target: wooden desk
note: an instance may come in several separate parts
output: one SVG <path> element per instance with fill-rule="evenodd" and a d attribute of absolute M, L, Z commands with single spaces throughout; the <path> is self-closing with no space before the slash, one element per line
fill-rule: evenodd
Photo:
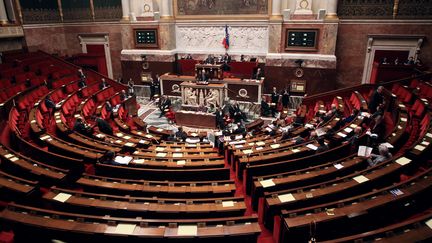
<path fill-rule="evenodd" d="M 195 78 L 198 79 L 200 78 L 200 73 L 202 72 L 206 72 L 208 76 L 209 80 L 217 79 L 221 80 L 224 78 L 223 75 L 223 71 L 222 69 L 223 65 L 221 64 L 196 64 L 195 67 Z"/>
<path fill-rule="evenodd" d="M 215 129 L 216 127 L 216 116 L 213 114 L 197 112 L 177 111 L 175 115 L 177 124 L 183 126 L 195 127 L 204 128 L 208 128 Z"/>

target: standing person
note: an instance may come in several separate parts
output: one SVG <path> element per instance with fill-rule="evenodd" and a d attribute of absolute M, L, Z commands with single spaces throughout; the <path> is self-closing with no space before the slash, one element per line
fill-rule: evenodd
<path fill-rule="evenodd" d="M 216 119 L 217 127 L 221 130 L 225 129 L 225 124 L 223 111 L 218 105 L 216 113 Z"/>
<path fill-rule="evenodd" d="M 132 79 L 130 78 L 127 84 L 128 88 L 128 96 L 133 96 L 134 94 L 134 83 Z"/>
<path fill-rule="evenodd" d="M 79 69 L 78 71 L 78 75 L 79 79 L 78 84 L 79 88 L 83 88 L 87 86 L 86 82 L 86 78 L 85 74 L 84 74 L 82 69 Z"/>
<path fill-rule="evenodd" d="M 50 95 L 47 95 L 45 98 L 44 103 L 46 107 L 49 111 L 48 113 L 49 115 L 49 119 L 51 122 L 51 118 L 55 111 L 56 104 L 55 103 L 52 99 Z"/>
<path fill-rule="evenodd" d="M 282 102 L 283 108 L 288 108 L 289 102 L 289 98 L 290 96 L 287 88 L 285 88 L 282 94 Z"/>
<path fill-rule="evenodd" d="M 258 80 L 264 77 L 264 74 L 261 68 L 258 67 L 256 71 L 253 75 L 252 79 L 254 79 Z"/>
<path fill-rule="evenodd" d="M 271 108 L 273 117 L 275 117 L 275 113 L 276 114 L 279 101 L 279 97 L 280 98 L 276 88 L 277 87 L 273 87 L 273 90 L 271 94 Z"/>
<path fill-rule="evenodd" d="M 156 78 L 152 80 L 151 84 L 150 85 L 150 100 L 153 100 L 156 93 L 156 87 L 159 85 L 157 85 L 159 78 L 160 80 L 159 74 L 156 74 Z"/>
<path fill-rule="evenodd" d="M 376 112 L 377 111 L 377 107 L 384 102 L 383 92 L 384 88 L 383 86 L 379 86 L 373 93 L 370 98 L 369 100 L 368 107 L 369 110 L 372 114 Z"/>

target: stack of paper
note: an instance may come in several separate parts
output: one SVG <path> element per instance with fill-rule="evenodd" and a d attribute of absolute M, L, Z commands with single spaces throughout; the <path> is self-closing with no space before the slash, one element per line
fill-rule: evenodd
<path fill-rule="evenodd" d="M 294 201 L 296 200 L 292 194 L 290 193 L 287 194 L 279 195 L 278 198 L 282 203 L 287 202 Z"/>
<path fill-rule="evenodd" d="M 411 160 L 405 157 L 402 157 L 398 159 L 397 158 L 396 163 L 397 163 L 403 166 L 404 165 L 408 164 L 412 161 Z"/>
<path fill-rule="evenodd" d="M 56 195 L 53 199 L 60 202 L 64 203 L 65 202 L 73 195 L 65 193 L 64 193 L 60 193 Z"/>
<path fill-rule="evenodd" d="M 275 182 L 274 184 L 273 179 L 266 179 L 268 180 L 264 180 L 260 181 L 260 183 L 263 187 L 264 188 L 275 186 Z"/>
<path fill-rule="evenodd" d="M 134 231 L 136 226 L 135 224 L 118 224 L 115 230 L 115 233 L 118 234 L 122 234 L 129 235 L 133 234 Z"/>
<path fill-rule="evenodd" d="M 312 144 L 308 144 L 307 146 L 306 144 L 306 147 L 313 150 L 317 150 L 318 148 L 318 147 Z"/>
<path fill-rule="evenodd" d="M 180 225 L 178 228 L 177 236 L 196 236 L 197 234 L 197 228 L 196 224 L 195 226 L 184 225 Z"/>
<path fill-rule="evenodd" d="M 168 154 L 166 153 L 158 153 L 157 152 L 156 157 L 164 157 Z"/>
<path fill-rule="evenodd" d="M 115 158 L 115 162 L 121 164 L 128 165 L 129 163 L 133 158 L 129 156 L 123 156 L 125 157 L 120 156 L 116 156 Z"/>
<path fill-rule="evenodd" d="M 369 180 L 368 178 L 362 175 L 358 176 L 357 176 L 353 178 L 353 179 L 359 183 L 361 183 L 365 182 Z"/>
<path fill-rule="evenodd" d="M 233 207 L 234 206 L 234 202 L 232 201 L 223 201 L 222 203 L 222 207 Z"/>

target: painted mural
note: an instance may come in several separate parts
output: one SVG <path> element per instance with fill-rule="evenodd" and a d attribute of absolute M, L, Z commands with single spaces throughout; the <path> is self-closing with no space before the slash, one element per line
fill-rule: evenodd
<path fill-rule="evenodd" d="M 264 15 L 268 14 L 268 0 L 206 0 L 176 0 L 177 15 L 181 16 L 194 15 L 239 15 L 237 14 L 246 15 Z"/>

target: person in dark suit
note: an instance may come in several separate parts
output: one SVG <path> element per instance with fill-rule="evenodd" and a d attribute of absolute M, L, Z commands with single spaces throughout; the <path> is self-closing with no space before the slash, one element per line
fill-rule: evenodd
<path fill-rule="evenodd" d="M 383 92 L 384 88 L 383 86 L 379 86 L 373 93 L 370 98 L 369 100 L 368 107 L 369 110 L 372 114 L 376 112 L 377 111 L 377 107 L 384 102 Z"/>
<path fill-rule="evenodd" d="M 343 143 L 347 143 L 351 145 L 351 151 L 357 151 L 359 144 L 360 137 L 362 132 L 362 128 L 359 126 L 354 129 L 354 134 L 351 136 L 346 138 L 345 142 Z"/>
<path fill-rule="evenodd" d="M 289 92 L 287 88 L 286 87 L 282 93 L 282 104 L 284 108 L 288 108 L 289 102 L 289 96 L 290 98 Z"/>
<path fill-rule="evenodd" d="M 258 80 L 264 77 L 264 74 L 261 68 L 257 68 L 256 72 L 253 74 L 252 79 L 254 79 Z"/>
<path fill-rule="evenodd" d="M 175 137 L 177 141 L 182 141 L 184 142 L 187 138 L 187 133 L 183 131 L 182 127 L 179 127 L 177 132 L 175 133 Z"/>
<path fill-rule="evenodd" d="M 162 117 L 169 109 L 171 105 L 171 101 L 169 97 L 167 96 L 163 96 L 161 101 L 160 102 L 159 108 L 161 112 L 160 116 L 158 117 Z"/>
<path fill-rule="evenodd" d="M 240 62 L 245 62 L 246 60 L 244 55 L 242 54 L 240 57 Z"/>
<path fill-rule="evenodd" d="M 85 125 L 83 122 L 82 118 L 77 118 L 74 124 L 73 131 L 77 132 L 86 136 L 87 136 L 91 135 L 91 128 Z"/>
<path fill-rule="evenodd" d="M 134 83 L 132 79 L 129 79 L 128 84 L 127 82 L 128 90 L 128 96 L 133 96 L 135 92 L 134 89 Z"/>
<path fill-rule="evenodd" d="M 128 97 L 125 90 L 122 90 L 120 93 L 120 101 L 125 101 L 127 98 Z"/>
<path fill-rule="evenodd" d="M 47 95 L 45 98 L 44 102 L 46 107 L 49 109 L 54 109 L 56 105 L 54 101 L 52 99 L 50 95 Z"/>
<path fill-rule="evenodd" d="M 115 161 L 115 152 L 113 151 L 107 150 L 109 151 L 106 151 L 104 155 L 100 158 L 98 160 L 99 163 L 111 165 L 116 165 L 117 163 Z"/>
<path fill-rule="evenodd" d="M 271 102 L 272 104 L 270 105 L 272 113 L 272 116 L 275 117 L 277 110 L 278 105 L 280 96 L 279 95 L 277 91 L 276 87 L 273 87 L 273 90 L 271 94 Z"/>
<path fill-rule="evenodd" d="M 231 56 L 227 53 L 226 52 L 223 58 L 223 62 L 227 63 L 231 62 Z"/>
<path fill-rule="evenodd" d="M 99 117 L 96 117 L 95 121 L 96 123 L 97 128 L 98 126 L 99 131 L 106 134 L 113 135 L 113 130 L 111 126 L 108 122 L 103 119 Z"/>
<path fill-rule="evenodd" d="M 78 84 L 79 88 L 83 88 L 87 86 L 86 81 L 86 77 L 82 70 L 83 69 L 79 69 L 78 71 L 78 75 L 79 79 Z"/>
<path fill-rule="evenodd" d="M 101 84 L 100 82 L 99 87 L 100 90 L 104 89 L 108 87 L 108 84 L 107 84 L 105 79 L 103 77 L 101 80 Z"/>
<path fill-rule="evenodd" d="M 188 60 L 192 60 L 193 59 L 191 55 L 192 54 L 187 54 L 186 60 L 187 59 Z"/>
<path fill-rule="evenodd" d="M 205 64 L 214 64 L 215 62 L 215 60 L 212 54 L 209 54 L 207 58 L 205 60 Z"/>
<path fill-rule="evenodd" d="M 244 125 L 240 122 L 237 123 L 237 127 L 233 132 L 233 134 L 238 134 L 245 135 L 246 133 L 246 129 Z"/>
<path fill-rule="evenodd" d="M 261 115 L 264 116 L 270 116 L 271 112 L 269 104 L 266 101 L 266 97 L 264 96 L 261 101 Z"/>
<path fill-rule="evenodd" d="M 105 109 L 108 113 L 111 112 L 112 112 L 113 108 L 110 102 L 111 101 L 106 101 L 105 105 Z"/>
<path fill-rule="evenodd" d="M 217 127 L 221 130 L 225 129 L 225 125 L 224 116 L 223 110 L 219 107 L 218 106 L 216 113 L 215 112 L 216 118 Z"/>
<path fill-rule="evenodd" d="M 158 88 L 160 79 L 159 74 L 156 74 L 156 78 L 152 80 L 151 84 L 150 85 L 150 100 L 153 100 L 155 95 L 156 95 L 156 92 Z"/>
<path fill-rule="evenodd" d="M 319 145 L 316 151 L 316 153 L 319 153 L 329 150 L 329 148 L 325 143 L 324 138 L 318 138 L 317 140 Z"/>

